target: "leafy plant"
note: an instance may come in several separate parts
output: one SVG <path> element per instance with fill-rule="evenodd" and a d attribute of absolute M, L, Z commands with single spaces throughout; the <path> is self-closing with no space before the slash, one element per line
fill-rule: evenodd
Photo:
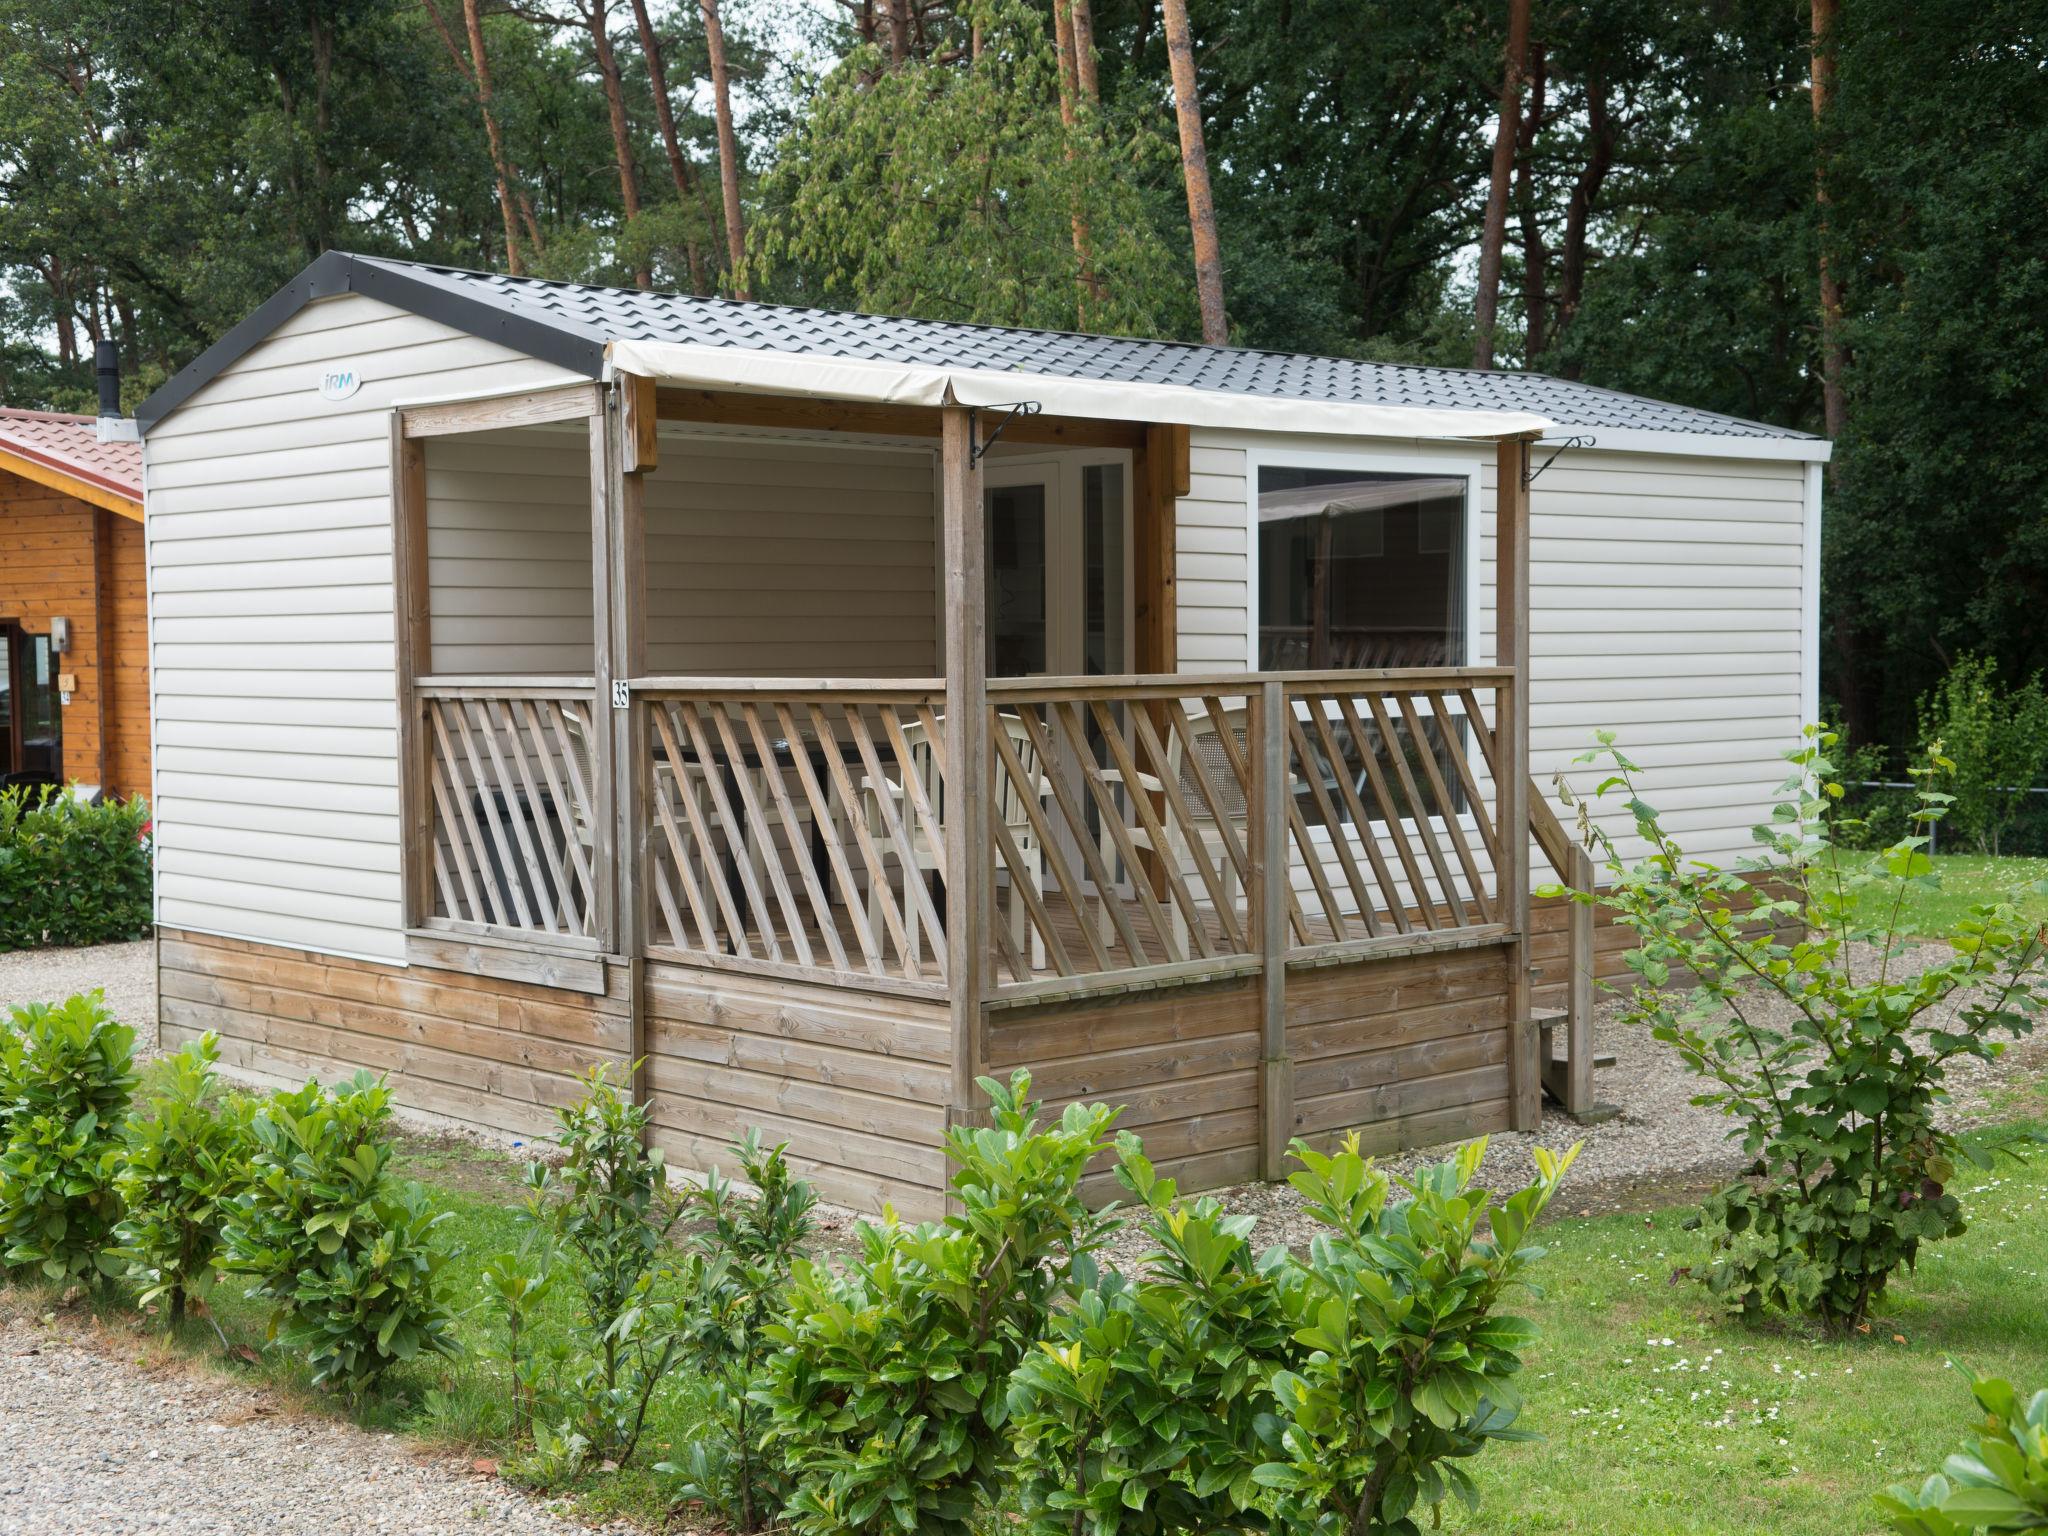
<path fill-rule="evenodd" d="M 579 1393 L 582 1437 L 597 1457 L 624 1465 L 636 1451 L 651 1397 L 681 1348 L 682 1319 L 662 1259 L 663 1242 L 681 1214 L 681 1205 L 669 1196 L 663 1152 L 646 1144 L 647 1105 L 627 1102 L 600 1068 L 588 1075 L 584 1097 L 558 1111 L 560 1146 L 566 1155 L 559 1169 L 533 1163 L 528 1170 L 536 1218 L 549 1224 L 555 1246 L 573 1260 L 572 1277 L 583 1295 L 583 1336 L 588 1362 Z"/>
<path fill-rule="evenodd" d="M 114 1179 L 120 1162 L 119 1125 L 136 1081 L 132 1065 L 134 1030 L 116 1020 L 96 990 L 55 1004 L 33 1004 L 12 1010 L 0 1040 L 0 1267 L 31 1270 L 58 1282 L 95 1272 L 121 1212 Z"/>
<path fill-rule="evenodd" d="M 1155 1245 L 1136 1280 L 1113 1271 L 1050 1321 L 1050 1335 L 1016 1369 L 1008 1389 L 1021 1503 L 1028 1528 L 1039 1532 L 1158 1533 L 1265 1529 L 1267 1522 L 1255 1470 L 1278 1445 L 1269 1379 L 1291 1356 L 1291 1325 L 1281 1303 L 1279 1275 L 1288 1258 L 1281 1248 L 1254 1258 L 1247 1241 L 1256 1218 L 1230 1214 L 1212 1197 L 1181 1205 L 1174 1181 L 1158 1177 L 1136 1136 L 1118 1135 L 1119 1178 L 1147 1208 L 1145 1228 Z"/>
<path fill-rule="evenodd" d="M 1074 1300 L 1093 1273 L 1091 1256 L 1115 1225 L 1113 1217 L 1089 1211 L 1078 1191 L 1088 1161 L 1106 1149 L 1116 1110 L 1074 1104 L 1050 1127 L 1038 1124 L 1028 1073 L 1019 1072 L 1008 1085 L 981 1079 L 993 1107 L 989 1127 L 953 1126 L 946 1135 L 956 1210 L 942 1221 L 905 1227 L 888 1212 L 881 1224 L 859 1225 L 860 1257 L 841 1268 L 794 1262 L 787 1319 L 765 1330 L 777 1348 L 756 1398 L 770 1415 L 763 1445 L 775 1449 L 794 1485 L 784 1516 L 799 1533 L 913 1531 L 922 1536 L 967 1536 L 1005 1487 L 1009 1376 L 1043 1335 L 1054 1307 Z"/>
<path fill-rule="evenodd" d="M 2007 1380 L 1979 1376 L 1972 1392 L 1984 1415 L 1962 1451 L 1947 1458 L 1942 1472 L 1931 1475 L 1917 1490 L 1898 1484 L 1875 1499 L 1892 1528 L 1911 1536 L 1954 1536 L 1977 1529 L 2004 1532 L 2048 1532 L 2048 1388 L 2023 1402 Z"/>
<path fill-rule="evenodd" d="M 1786 756 L 1792 767 L 1771 823 L 1755 831 L 1763 853 L 1733 870 L 1688 858 L 1637 790 L 1638 767 L 1614 746 L 1611 732 L 1580 761 L 1606 760 L 1614 769 L 1596 793 L 1620 793 L 1650 856 L 1629 865 L 1581 806 L 1585 835 L 1604 849 L 1613 889 L 1603 898 L 1641 943 L 1628 962 L 1640 978 L 1625 1013 L 1672 1047 L 1709 1086 L 1697 1099 L 1736 1120 L 1731 1135 L 1754 1161 L 1747 1177 L 1705 1202 L 1700 1220 L 1713 1234 L 1711 1264 L 1703 1278 L 1715 1293 L 1746 1312 L 1774 1306 L 1812 1314 L 1833 1330 L 1859 1327 L 1894 1272 L 1914 1262 L 1922 1245 L 1963 1231 L 1962 1204 L 1949 1187 L 1959 1158 L 1985 1165 L 1989 1155 L 1949 1133 L 1934 1118 L 1948 1065 L 1959 1057 L 1994 1058 L 2004 1047 L 1996 1035 L 2025 1035 L 2042 1005 L 2048 937 L 2003 903 L 1978 906 L 1946 936 L 1954 954 L 1908 975 L 1900 966 L 1899 910 L 1909 887 L 1939 885 L 1919 831 L 1872 855 L 1844 849 L 1836 827 L 1843 791 L 1830 756 L 1839 738 L 1817 725 Z M 1931 785 L 1954 766 L 1939 754 L 1917 770 L 1916 830 L 1945 816 L 1952 797 Z M 1874 946 L 1875 963 L 1855 964 L 1858 945 Z M 1777 924 L 1798 923 L 1802 937 L 1782 938 Z"/>
<path fill-rule="evenodd" d="M 530 1224 L 522 1233 L 519 1245 L 490 1254 L 481 1265 L 483 1291 L 501 1319 L 506 1335 L 506 1359 L 511 1381 L 510 1433 L 515 1442 L 535 1435 L 538 1424 L 539 1370 L 531 1339 L 533 1321 L 560 1276 L 544 1228 Z"/>
<path fill-rule="evenodd" d="M 392 1365 L 426 1353 L 454 1356 L 453 1314 L 437 1283 L 446 1258 L 431 1238 L 444 1216 L 430 1213 L 420 1189 L 390 1176 L 389 1091 L 384 1080 L 362 1071 L 331 1093 L 314 1083 L 274 1094 L 252 1115 L 248 1180 L 231 1201 L 222 1236 L 225 1270 L 249 1277 L 248 1294 L 272 1303 L 270 1336 L 307 1359 L 316 1385 L 337 1381 L 357 1393 Z"/>
<path fill-rule="evenodd" d="M 661 1463 L 656 1470 L 682 1479 L 675 1500 L 706 1502 L 741 1533 L 757 1531 L 787 1493 L 781 1465 L 758 1454 L 761 1410 L 752 1397 L 771 1347 L 767 1325 L 783 1313 L 791 1271 L 812 1231 L 815 1193 L 789 1171 L 784 1143 L 763 1150 L 758 1131 L 750 1131 L 733 1150 L 753 1196 L 742 1194 L 713 1167 L 705 1183 L 686 1196 L 685 1211 L 696 1224 L 682 1281 L 688 1294 L 686 1350 L 711 1385 L 710 1412 L 685 1448 L 682 1462 Z"/>
<path fill-rule="evenodd" d="M 42 946 L 78 946 L 146 936 L 153 919 L 148 803 L 139 798 L 90 804 L 69 793 L 46 786 L 0 788 L 0 952 Z"/>
<path fill-rule="evenodd" d="M 2001 838 L 2019 814 L 2026 790 L 2035 785 L 2048 767 L 2048 697 L 2038 671 L 2011 690 L 2000 687 L 1995 659 L 1963 654 L 1938 685 L 1918 702 L 1922 742 L 1928 752 L 1954 760 L 1944 784 L 1952 796 L 1948 819 L 1957 833 L 1974 841 L 1981 852 L 1998 853 Z"/>
<path fill-rule="evenodd" d="M 1390 1204 L 1391 1180 L 1359 1154 L 1355 1132 L 1334 1155 L 1323 1155 L 1297 1140 L 1292 1153 L 1306 1166 L 1289 1181 L 1305 1197 L 1305 1211 L 1332 1230 L 1312 1242 L 1307 1259 L 1286 1266 L 1280 1292 L 1294 1343 L 1307 1353 L 1272 1378 L 1281 1453 L 1258 1468 L 1256 1480 L 1276 1493 L 1276 1520 L 1302 1531 L 1413 1533 L 1416 1510 L 1435 1509 L 1452 1495 L 1476 1510 L 1478 1489 L 1460 1463 L 1494 1441 L 1532 1438 L 1514 1427 L 1521 1401 L 1513 1379 L 1536 1329 L 1524 1319 L 1494 1314 L 1498 1302 L 1543 1251 L 1524 1240 L 1578 1153 L 1533 1148 L 1539 1178 L 1499 1203 L 1472 1183 L 1485 1149 L 1484 1139 L 1465 1145 L 1455 1161 L 1431 1166 L 1398 1185 L 1412 1198 Z"/>
<path fill-rule="evenodd" d="M 118 1244 L 109 1255 L 123 1264 L 143 1306 L 166 1300 L 171 1328 L 183 1321 L 192 1286 L 213 1266 L 228 1201 L 246 1174 L 251 1101 L 235 1096 L 216 1102 L 217 1037 L 210 1032 L 150 1067 L 144 1107 L 128 1116 L 116 1184 L 125 1214 L 114 1234 Z"/>

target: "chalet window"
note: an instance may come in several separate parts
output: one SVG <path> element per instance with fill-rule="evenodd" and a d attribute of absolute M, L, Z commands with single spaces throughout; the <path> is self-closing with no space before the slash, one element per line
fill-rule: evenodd
<path fill-rule="evenodd" d="M 1465 664 L 1466 479 L 1268 465 L 1258 473 L 1259 668 L 1266 670 L 1338 670 L 1372 667 L 1421 667 Z"/>

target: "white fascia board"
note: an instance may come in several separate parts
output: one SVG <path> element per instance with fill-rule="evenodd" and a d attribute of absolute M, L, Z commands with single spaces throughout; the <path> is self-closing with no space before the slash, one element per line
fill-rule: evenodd
<path fill-rule="evenodd" d="M 1343 402 L 1308 401 L 1163 384 L 1121 382 L 823 357 L 812 354 L 618 339 L 607 346 L 607 370 L 649 376 L 662 383 L 855 402 L 937 406 L 1001 407 L 1029 399 L 1048 415 L 1386 439 L 1493 438 L 1553 431 L 1547 418 L 1526 412 L 1436 409 Z"/>
<path fill-rule="evenodd" d="M 1536 451 L 1563 447 L 1569 438 L 1580 438 L 1578 447 L 1590 451 L 1650 454 L 1764 461 L 1826 463 L 1831 459 L 1833 445 L 1828 439 L 1813 437 L 1773 437 L 1591 427 L 1573 428 L 1557 424 L 1536 446 Z"/>

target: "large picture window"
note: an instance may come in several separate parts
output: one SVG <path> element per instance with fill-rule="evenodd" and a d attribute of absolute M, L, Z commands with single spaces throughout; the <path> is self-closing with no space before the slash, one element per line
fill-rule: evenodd
<path fill-rule="evenodd" d="M 1466 478 L 1375 473 L 1266 464 L 1258 472 L 1259 667 L 1263 670 L 1338 670 L 1374 667 L 1427 667 L 1465 664 Z"/>

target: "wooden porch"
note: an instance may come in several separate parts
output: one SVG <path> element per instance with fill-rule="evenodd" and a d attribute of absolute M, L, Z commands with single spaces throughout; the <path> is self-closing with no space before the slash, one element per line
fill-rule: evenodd
<path fill-rule="evenodd" d="M 1590 1050 L 1553 1069 L 1527 954 L 1532 803 L 1526 765 L 1527 441 L 1498 443 L 1498 657 L 1490 666 L 1186 674 L 1175 669 L 1174 502 L 1185 485 L 1186 435 L 1164 425 L 1023 417 L 1003 424 L 1011 439 L 1118 446 L 1131 455 L 1135 672 L 1107 677 L 987 676 L 983 455 L 998 415 L 666 390 L 631 379 L 397 413 L 394 430 L 406 913 L 415 963 L 618 1000 L 629 1062 L 674 1161 L 702 1168 L 748 1125 L 784 1139 L 830 1198 L 924 1213 L 943 1196 L 942 1129 L 977 1113 L 976 1076 L 1030 1066 L 1048 1099 L 1115 1098 L 1158 1162 L 1197 1185 L 1279 1175 L 1287 1140 L 1360 1128 L 1381 1149 L 1536 1123 L 1545 1076 L 1562 1098 L 1590 1100 Z M 943 675 L 924 677 L 663 676 L 648 670 L 644 483 L 669 418 L 937 441 Z M 588 673 L 459 675 L 435 670 L 425 446 L 432 438 L 542 423 L 585 423 L 591 492 L 592 641 Z M 1568 1031 L 1580 1046 L 1591 1011 L 1574 974 Z M 1542 827 L 1552 861 L 1572 855 Z"/>

